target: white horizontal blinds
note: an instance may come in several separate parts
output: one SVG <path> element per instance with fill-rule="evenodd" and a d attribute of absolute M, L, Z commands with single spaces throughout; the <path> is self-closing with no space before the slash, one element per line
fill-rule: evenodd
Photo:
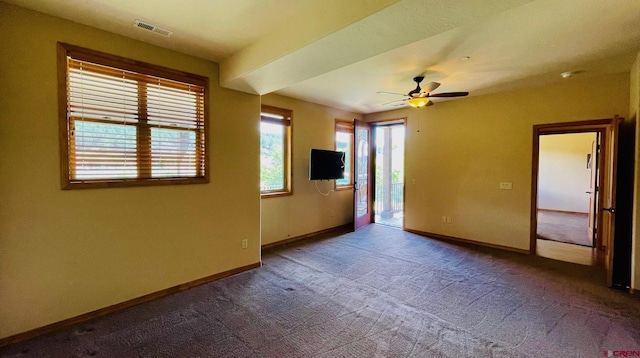
<path fill-rule="evenodd" d="M 204 172 L 204 106 L 204 88 L 192 85 L 181 84 L 159 79 L 156 83 L 147 83 L 147 124 L 150 128 L 151 148 L 151 177 L 193 177 L 202 176 Z"/>
<path fill-rule="evenodd" d="M 69 121 L 69 175 L 71 180 L 127 178 L 134 178 L 138 177 L 136 144 L 137 138 L 138 105 L 137 94 L 137 85 L 135 80 L 126 78 L 121 71 L 117 71 L 68 58 L 68 64 L 67 109 Z"/>
<path fill-rule="evenodd" d="M 261 122 L 263 123 L 267 123 L 285 126 L 287 127 L 291 125 L 291 121 L 289 115 L 285 113 L 284 114 L 276 113 L 262 112 L 261 115 Z"/>
<path fill-rule="evenodd" d="M 205 90 L 203 86 L 171 80 L 127 70 L 115 68 L 68 57 L 67 62 L 67 99 L 69 170 L 70 181 L 77 182 L 121 179 L 186 178 L 204 177 L 205 164 L 204 151 L 204 96 Z"/>

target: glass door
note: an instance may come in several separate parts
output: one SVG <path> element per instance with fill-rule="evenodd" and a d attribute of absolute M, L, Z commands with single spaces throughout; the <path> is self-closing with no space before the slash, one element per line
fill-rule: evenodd
<path fill-rule="evenodd" d="M 371 169 L 371 126 L 366 122 L 355 120 L 355 162 L 354 171 L 355 175 L 354 192 L 354 231 L 359 228 L 372 222 L 372 182 L 370 177 Z"/>
<path fill-rule="evenodd" d="M 403 228 L 404 175 L 404 137 L 405 131 L 404 124 L 394 124 L 386 125 L 374 125 L 375 157 L 375 174 L 374 217 L 375 223 Z"/>

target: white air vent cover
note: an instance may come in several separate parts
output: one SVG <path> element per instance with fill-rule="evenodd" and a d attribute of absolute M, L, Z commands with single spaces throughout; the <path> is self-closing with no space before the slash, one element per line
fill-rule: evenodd
<path fill-rule="evenodd" d="M 134 22 L 134 26 L 145 30 L 159 34 L 168 37 L 172 36 L 172 32 L 163 28 L 150 24 L 143 22 L 139 20 L 135 20 Z"/>

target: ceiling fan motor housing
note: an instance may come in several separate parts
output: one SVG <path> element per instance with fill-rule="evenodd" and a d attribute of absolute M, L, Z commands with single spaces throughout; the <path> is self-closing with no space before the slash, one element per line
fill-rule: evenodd
<path fill-rule="evenodd" d="M 421 90 L 420 85 L 424 78 L 424 76 L 417 76 L 412 79 L 416 82 L 416 88 L 409 92 L 408 95 L 410 97 L 417 93 L 420 93 Z"/>

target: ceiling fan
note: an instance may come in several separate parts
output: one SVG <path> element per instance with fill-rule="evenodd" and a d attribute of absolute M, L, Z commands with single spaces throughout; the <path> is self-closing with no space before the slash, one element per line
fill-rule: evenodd
<path fill-rule="evenodd" d="M 470 92 L 447 92 L 432 94 L 430 92 L 436 89 L 441 85 L 437 82 L 430 82 L 426 84 L 421 88 L 420 83 L 424 80 L 424 76 L 417 76 L 412 79 L 416 82 L 416 88 L 406 94 L 390 92 L 377 92 L 379 93 L 396 94 L 408 97 L 406 98 L 385 103 L 382 105 L 385 105 L 397 102 L 406 102 L 413 107 L 418 108 L 433 105 L 433 102 L 429 100 L 429 98 L 444 97 L 460 97 L 467 96 Z"/>

